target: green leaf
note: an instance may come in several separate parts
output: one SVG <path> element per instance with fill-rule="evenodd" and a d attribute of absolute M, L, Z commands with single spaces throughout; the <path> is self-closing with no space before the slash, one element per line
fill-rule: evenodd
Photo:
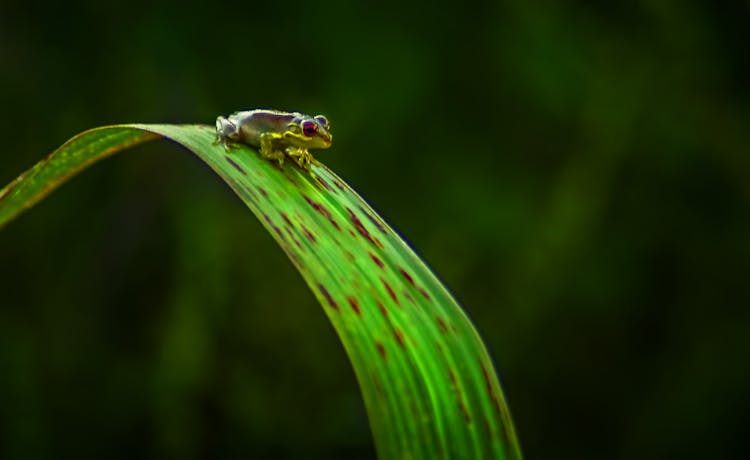
<path fill-rule="evenodd" d="M 212 127 L 200 125 L 145 125 L 133 124 L 98 128 L 79 134 L 0 191 L 0 228 L 86 166 L 118 151 L 162 136 L 185 146 L 197 155 L 227 182 L 282 247 L 315 295 L 336 330 L 350 358 L 362 390 L 379 456 L 387 459 L 480 458 L 518 459 L 522 456 L 494 367 L 478 334 L 452 296 L 411 249 L 349 185 L 322 164 L 315 164 L 308 173 L 287 162 L 282 170 L 245 145 L 229 153 L 213 143 L 215 135 Z"/>

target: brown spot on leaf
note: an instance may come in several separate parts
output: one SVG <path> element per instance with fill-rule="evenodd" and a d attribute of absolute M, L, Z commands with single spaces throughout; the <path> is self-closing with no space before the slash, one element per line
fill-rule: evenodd
<path fill-rule="evenodd" d="M 376 346 L 378 350 L 379 353 L 383 359 L 386 359 L 387 357 L 387 352 L 384 345 L 380 341 L 376 341 Z"/>
<path fill-rule="evenodd" d="M 318 182 L 327 190 L 333 193 L 337 193 L 336 192 L 322 177 L 316 175 L 315 177 L 317 181 Z"/>
<path fill-rule="evenodd" d="M 327 290 L 322 284 L 318 283 L 317 285 L 319 289 L 326 299 L 331 307 L 338 311 L 340 311 L 338 305 Z"/>
<path fill-rule="evenodd" d="M 384 286 L 392 300 L 400 307 L 401 305 L 399 300 L 396 295 L 396 294 L 391 287 L 390 284 L 381 277 L 379 277 L 379 278 L 381 282 Z"/>
<path fill-rule="evenodd" d="M 483 363 L 480 363 L 481 368 L 482 372 L 485 382 L 487 391 L 490 398 L 497 413 L 501 413 L 501 409 L 499 401 L 494 391 L 492 383 L 489 372 Z"/>
<path fill-rule="evenodd" d="M 424 288 L 420 287 L 418 289 L 421 295 L 427 300 L 431 300 L 431 298 L 427 291 Z"/>
<path fill-rule="evenodd" d="M 278 226 L 276 226 L 267 214 L 263 214 L 263 216 L 268 225 L 272 227 L 272 228 L 282 241 L 286 241 L 282 231 L 281 230 Z"/>
<path fill-rule="evenodd" d="M 263 197 L 267 197 L 268 195 L 267 191 L 263 188 L 259 186 L 256 186 L 256 187 Z"/>
<path fill-rule="evenodd" d="M 384 234 L 388 233 L 387 232 L 386 229 L 382 223 L 380 221 L 364 208 L 362 206 L 358 206 L 360 210 L 371 222 L 374 225 Z"/>
<path fill-rule="evenodd" d="M 317 212 L 324 216 L 336 229 L 340 231 L 341 229 L 339 225 L 333 218 L 332 214 L 320 203 L 316 202 L 307 196 L 305 194 L 304 198 L 309 205 Z"/>
<path fill-rule="evenodd" d="M 368 253 L 373 262 L 374 262 L 382 269 L 384 268 L 384 264 L 383 261 L 374 254 L 371 252 Z"/>
<path fill-rule="evenodd" d="M 241 185 L 242 190 L 247 194 L 248 198 L 251 202 L 257 203 L 258 199 L 258 196 L 254 190 L 248 186 L 243 183 Z"/>
<path fill-rule="evenodd" d="M 404 348 L 405 346 L 405 341 L 403 332 L 398 328 L 394 328 L 394 335 L 400 347 Z"/>
<path fill-rule="evenodd" d="M 299 250 L 303 250 L 303 247 L 299 241 L 288 227 L 284 227 L 287 234 L 292 240 Z"/>
<path fill-rule="evenodd" d="M 457 389 L 457 381 L 454 373 L 452 369 L 450 369 L 448 370 L 450 379 L 455 389 Z"/>
<path fill-rule="evenodd" d="M 459 408 L 463 415 L 466 423 L 471 423 L 471 419 L 467 408 L 460 390 L 456 376 L 452 369 L 449 368 L 448 371 L 452 386 L 455 392 L 458 399 Z"/>
<path fill-rule="evenodd" d="M 355 227 L 358 233 L 364 237 L 374 245 L 382 248 L 383 244 L 378 239 L 373 237 L 361 221 L 351 209 L 348 206 L 346 209 L 349 214 L 350 219 Z"/>
<path fill-rule="evenodd" d="M 286 223 L 289 227 L 294 228 L 294 226 L 293 224 L 286 213 L 282 212 L 280 214 Z"/>
<path fill-rule="evenodd" d="M 388 311 L 382 302 L 378 299 L 377 302 L 378 307 L 384 317 L 388 318 Z"/>
<path fill-rule="evenodd" d="M 232 159 L 228 156 L 225 156 L 226 161 L 238 171 L 242 174 L 247 176 L 247 172 L 238 164 Z"/>
<path fill-rule="evenodd" d="M 298 257 L 296 253 L 289 251 L 288 253 L 290 258 L 291 258 L 293 263 L 297 266 L 300 271 L 305 270 L 307 269 L 302 260 Z"/>
<path fill-rule="evenodd" d="M 357 299 L 352 296 L 348 296 L 347 299 L 349 304 L 352 309 L 357 315 L 361 316 L 361 310 L 358 302 Z"/>
<path fill-rule="evenodd" d="M 406 289 L 405 291 L 404 289 L 403 294 L 412 305 L 417 306 L 418 306 L 413 297 Z"/>
<path fill-rule="evenodd" d="M 300 224 L 303 233 L 313 245 L 314 244 L 316 243 L 316 238 L 312 232 L 305 226 L 301 224 Z"/>
<path fill-rule="evenodd" d="M 399 271 L 406 280 L 413 286 L 415 286 L 415 284 L 414 280 L 410 274 L 404 269 L 400 267 L 399 266 Z"/>
<path fill-rule="evenodd" d="M 437 320 L 441 330 L 442 330 L 442 332 L 447 334 L 449 331 L 448 327 L 446 323 L 440 316 L 436 317 Z"/>
<path fill-rule="evenodd" d="M 467 407 L 465 403 L 462 398 L 460 401 L 459 399 L 459 406 L 465 421 L 467 424 L 471 424 L 471 418 Z"/>

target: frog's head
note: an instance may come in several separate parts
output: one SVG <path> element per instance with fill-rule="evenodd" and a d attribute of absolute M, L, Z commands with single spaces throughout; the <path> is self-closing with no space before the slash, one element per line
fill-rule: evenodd
<path fill-rule="evenodd" d="M 289 142 L 298 147 L 312 149 L 324 149 L 330 147 L 332 140 L 329 123 L 326 117 L 322 115 L 318 115 L 314 117 L 304 116 L 298 116 L 288 125 L 288 129 L 292 134 L 287 136 Z"/>

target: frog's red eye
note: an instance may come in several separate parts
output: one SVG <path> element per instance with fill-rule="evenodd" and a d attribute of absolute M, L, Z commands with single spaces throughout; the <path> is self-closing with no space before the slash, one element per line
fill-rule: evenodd
<path fill-rule="evenodd" d="M 302 126 L 303 133 L 308 137 L 313 137 L 318 131 L 318 125 L 313 122 L 311 122 L 307 121 L 309 122 L 304 122 Z"/>

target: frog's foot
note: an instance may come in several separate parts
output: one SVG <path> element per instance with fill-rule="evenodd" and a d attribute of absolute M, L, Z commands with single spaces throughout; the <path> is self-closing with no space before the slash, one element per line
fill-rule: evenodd
<path fill-rule="evenodd" d="M 306 171 L 310 171 L 310 165 L 316 161 L 306 148 L 290 147 L 286 149 L 287 155 L 296 162 L 298 166 L 302 169 Z"/>
<path fill-rule="evenodd" d="M 226 152 L 230 152 L 231 150 L 239 147 L 239 143 L 234 141 L 227 137 L 219 135 L 217 137 L 211 145 L 217 145 L 221 144 L 224 148 Z"/>

